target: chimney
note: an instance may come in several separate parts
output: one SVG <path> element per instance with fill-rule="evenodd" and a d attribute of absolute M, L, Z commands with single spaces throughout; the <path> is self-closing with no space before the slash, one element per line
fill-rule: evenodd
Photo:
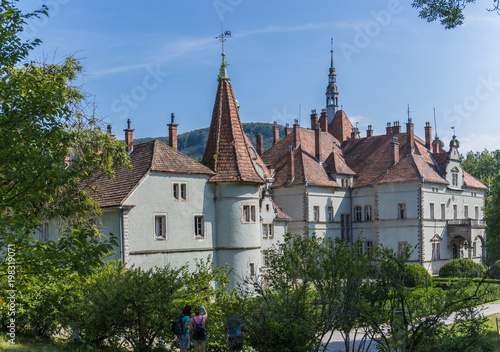
<path fill-rule="evenodd" d="M 443 147 L 444 145 L 442 141 L 436 136 L 436 137 L 432 143 L 432 152 L 435 153 L 440 153 L 444 152 Z"/>
<path fill-rule="evenodd" d="M 176 150 L 178 149 L 177 128 L 178 124 L 175 124 L 174 121 L 175 116 L 173 112 L 171 115 L 171 123 L 167 125 L 169 128 L 169 146 Z"/>
<path fill-rule="evenodd" d="M 319 121 L 320 127 L 322 132 L 328 132 L 328 116 L 327 109 L 322 109 Z"/>
<path fill-rule="evenodd" d="M 112 127 L 109 123 L 107 126 L 107 134 L 111 135 L 112 133 Z"/>
<path fill-rule="evenodd" d="M 131 122 L 129 118 L 127 121 L 128 128 L 124 130 L 125 134 L 125 138 L 126 150 L 129 154 L 133 149 L 133 132 L 134 130 L 130 128 L 131 126 Z"/>
<path fill-rule="evenodd" d="M 353 127 L 355 128 L 352 128 L 351 135 L 351 139 L 359 139 L 360 137 L 360 133 L 358 128 L 357 127 Z"/>
<path fill-rule="evenodd" d="M 273 145 L 277 144 L 279 141 L 279 126 L 277 125 L 277 121 L 274 121 L 273 130 Z"/>
<path fill-rule="evenodd" d="M 395 121 L 393 125 L 392 132 L 393 134 L 397 134 L 401 133 L 401 127 L 399 121 Z"/>
<path fill-rule="evenodd" d="M 321 151 L 320 134 L 321 132 L 320 125 L 318 122 L 315 127 L 315 156 L 318 161 L 321 162 Z"/>
<path fill-rule="evenodd" d="M 311 110 L 311 116 L 310 114 L 311 124 L 311 128 L 312 130 L 316 129 L 316 126 L 318 122 L 318 116 L 316 112 L 316 110 Z"/>
<path fill-rule="evenodd" d="M 257 153 L 260 155 L 264 154 L 263 153 L 263 135 L 256 135 L 256 145 Z"/>
<path fill-rule="evenodd" d="M 373 132 L 372 125 L 368 125 L 367 136 L 367 137 L 371 137 L 373 136 Z"/>
<path fill-rule="evenodd" d="M 409 155 L 413 152 L 414 146 L 414 125 L 411 118 L 409 118 L 407 124 L 407 154 Z"/>
<path fill-rule="evenodd" d="M 425 147 L 432 152 L 432 145 L 431 147 L 432 139 L 432 130 L 429 122 L 426 122 L 425 131 Z"/>
<path fill-rule="evenodd" d="M 299 126 L 298 119 L 295 119 L 294 122 L 293 130 L 294 132 L 294 147 L 297 147 L 299 142 L 298 131 Z"/>
<path fill-rule="evenodd" d="M 290 146 L 288 147 L 289 153 L 289 174 L 288 176 L 289 182 L 293 181 L 295 177 L 294 170 L 294 154 L 292 146 Z"/>
<path fill-rule="evenodd" d="M 285 132 L 285 137 L 288 136 L 291 132 L 291 130 L 289 126 L 289 123 L 286 123 Z"/>
<path fill-rule="evenodd" d="M 399 161 L 399 146 L 398 139 L 397 137 L 393 137 L 393 140 L 391 144 L 392 150 L 392 157 L 393 165 L 397 164 Z"/>
<path fill-rule="evenodd" d="M 392 129 L 391 124 L 389 121 L 387 124 L 386 130 L 386 134 L 388 135 L 392 134 Z"/>

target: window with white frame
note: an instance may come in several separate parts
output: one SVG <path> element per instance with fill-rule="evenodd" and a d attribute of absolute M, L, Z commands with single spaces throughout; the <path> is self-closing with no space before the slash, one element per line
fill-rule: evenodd
<path fill-rule="evenodd" d="M 272 224 L 263 223 L 262 226 L 262 230 L 263 238 L 273 238 L 274 236 L 274 225 Z"/>
<path fill-rule="evenodd" d="M 155 215 L 154 220 L 155 218 L 155 239 L 158 240 L 162 240 L 166 239 L 166 215 L 162 214 L 163 215 Z"/>
<path fill-rule="evenodd" d="M 458 172 L 452 172 L 452 185 L 454 186 L 458 186 Z"/>
<path fill-rule="evenodd" d="M 320 216 L 320 210 L 319 206 L 313 206 L 313 214 L 314 220 L 315 222 L 319 222 Z"/>
<path fill-rule="evenodd" d="M 255 277 L 256 273 L 255 267 L 255 263 L 251 262 L 249 264 L 249 276 L 251 277 Z"/>
<path fill-rule="evenodd" d="M 365 216 L 364 214 L 365 221 L 371 221 L 372 219 L 372 206 L 370 205 L 365 205 L 364 210 Z"/>
<path fill-rule="evenodd" d="M 350 214 L 341 214 L 341 239 L 351 242 L 351 231 Z"/>
<path fill-rule="evenodd" d="M 195 215 L 194 218 L 194 230 L 195 238 L 198 239 L 204 239 L 205 237 L 205 227 L 204 216 L 202 215 Z"/>
<path fill-rule="evenodd" d="M 430 203 L 429 206 L 430 204 L 430 219 L 435 219 L 435 210 L 434 203 Z"/>
<path fill-rule="evenodd" d="M 361 206 L 355 206 L 354 209 L 354 221 L 358 222 L 361 221 L 362 221 L 362 213 Z"/>
<path fill-rule="evenodd" d="M 254 223 L 256 220 L 256 206 L 252 204 L 242 205 L 242 221 L 245 223 Z"/>
<path fill-rule="evenodd" d="M 333 222 L 334 220 L 334 207 L 332 206 L 328 206 L 327 210 L 328 212 L 328 220 L 329 222 Z"/>
<path fill-rule="evenodd" d="M 263 267 L 269 267 L 270 265 L 270 255 L 269 257 L 270 251 L 268 250 L 263 250 L 262 253 L 262 259 Z"/>
<path fill-rule="evenodd" d="M 440 260 L 440 252 L 441 254 L 440 245 L 441 243 L 439 242 L 432 242 L 432 259 L 433 261 Z"/>
<path fill-rule="evenodd" d="M 407 245 L 407 242 L 398 242 L 397 253 L 400 255 L 402 255 L 406 249 Z"/>
<path fill-rule="evenodd" d="M 441 206 L 441 219 L 443 219 L 443 221 L 446 217 L 446 208 L 444 203 L 442 203 Z"/>
<path fill-rule="evenodd" d="M 188 184 L 184 183 L 174 182 L 176 183 L 172 183 L 172 191 L 173 199 L 175 200 L 182 201 L 186 201 L 187 199 L 187 185 Z"/>
<path fill-rule="evenodd" d="M 406 219 L 406 204 L 404 203 L 398 203 L 398 219 Z"/>
<path fill-rule="evenodd" d="M 469 209 L 468 205 L 464 205 L 464 219 L 468 219 L 469 217 Z"/>

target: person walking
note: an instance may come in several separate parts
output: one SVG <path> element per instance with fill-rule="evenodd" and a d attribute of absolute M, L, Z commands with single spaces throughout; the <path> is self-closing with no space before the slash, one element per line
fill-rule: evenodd
<path fill-rule="evenodd" d="M 181 315 L 183 316 L 181 321 L 183 332 L 179 337 L 180 345 L 180 352 L 187 352 L 190 346 L 190 323 L 191 307 L 190 305 L 186 305 L 183 310 L 182 314 Z"/>
<path fill-rule="evenodd" d="M 191 320 L 191 327 L 193 334 L 194 352 L 199 352 L 197 351 L 205 352 L 207 336 L 205 326 L 207 316 L 208 318 L 207 310 L 201 306 L 195 306 L 195 316 Z"/>

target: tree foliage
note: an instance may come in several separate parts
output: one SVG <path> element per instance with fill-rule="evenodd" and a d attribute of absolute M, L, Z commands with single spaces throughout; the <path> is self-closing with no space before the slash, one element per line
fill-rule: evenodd
<path fill-rule="evenodd" d="M 449 261 L 442 266 L 439 272 L 439 276 L 442 277 L 476 278 L 483 277 L 486 271 L 483 265 L 475 262 L 468 258 L 461 258 L 459 259 L 454 259 Z"/>
<path fill-rule="evenodd" d="M 93 110 L 87 104 L 85 94 L 79 89 L 77 80 L 82 68 L 78 61 L 68 56 L 61 64 L 49 63 L 37 63 L 25 61 L 33 48 L 40 44 L 39 40 L 24 42 L 19 38 L 27 19 L 47 15 L 47 7 L 25 15 L 15 6 L 17 1 L 2 0 L 1 4 L 0 49 L 0 195 L 0 254 L 8 244 L 15 244 L 18 273 L 43 271 L 56 261 L 64 268 L 74 268 L 74 259 L 83 254 L 86 262 L 79 262 L 89 268 L 99 263 L 103 254 L 113 247 L 114 241 L 92 241 L 98 234 L 94 226 L 85 220 L 99 212 L 98 204 L 88 195 L 92 188 L 89 180 L 96 171 L 113 177 L 113 166 L 128 163 L 124 146 L 101 131 Z M 33 234 L 40 228 L 42 220 L 59 221 L 63 230 L 61 242 L 40 243 L 33 238 Z M 2 265 L 0 274 L 5 273 Z"/>
<path fill-rule="evenodd" d="M 413 0 L 412 7 L 419 9 L 419 17 L 425 19 L 429 22 L 433 22 L 437 20 L 447 29 L 451 29 L 456 27 L 462 25 L 465 18 L 463 11 L 470 4 L 474 4 L 477 0 Z M 500 3 L 499 0 L 492 0 L 492 7 L 487 10 L 499 13 L 500 9 L 499 7 Z"/>

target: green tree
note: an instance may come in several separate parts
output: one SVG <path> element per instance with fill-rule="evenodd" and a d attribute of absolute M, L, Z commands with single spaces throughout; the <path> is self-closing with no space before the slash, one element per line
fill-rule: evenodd
<path fill-rule="evenodd" d="M 500 259 L 500 185 L 500 174 L 497 174 L 492 189 L 489 207 L 486 207 L 484 211 L 484 217 L 487 225 L 485 231 L 487 238 L 485 246 L 486 252 L 486 264 L 491 265 Z"/>
<path fill-rule="evenodd" d="M 78 86 L 77 77 L 83 70 L 78 61 L 68 57 L 60 64 L 35 63 L 25 61 L 33 48 L 41 41 L 23 42 L 20 37 L 27 18 L 47 15 L 47 8 L 24 15 L 16 6 L 17 0 L 12 1 L 2 0 L 0 4 L 0 53 L 0 202 L 0 253 L 5 253 L 8 245 L 15 244 L 17 273 L 42 273 L 55 261 L 61 270 L 88 270 L 99 263 L 103 254 L 109 251 L 115 243 L 111 241 L 93 239 L 99 236 L 96 228 L 85 219 L 99 212 L 98 204 L 90 198 L 92 176 L 98 172 L 113 177 L 113 166 L 127 164 L 127 157 L 123 145 L 100 130 L 96 119 Z M 42 220 L 60 221 L 62 228 L 66 228 L 59 242 L 44 243 L 34 240 L 33 235 L 40 228 Z M 6 274 L 5 255 L 0 260 L 0 275 Z"/>
<path fill-rule="evenodd" d="M 474 4 L 477 0 L 413 0 L 412 7 L 419 9 L 419 17 L 426 19 L 429 23 L 439 19 L 441 24 L 447 29 L 451 29 L 463 24 L 464 18 L 463 10 L 470 4 Z M 494 11 L 499 13 L 500 0 L 492 0 L 492 4 L 488 11 Z"/>

